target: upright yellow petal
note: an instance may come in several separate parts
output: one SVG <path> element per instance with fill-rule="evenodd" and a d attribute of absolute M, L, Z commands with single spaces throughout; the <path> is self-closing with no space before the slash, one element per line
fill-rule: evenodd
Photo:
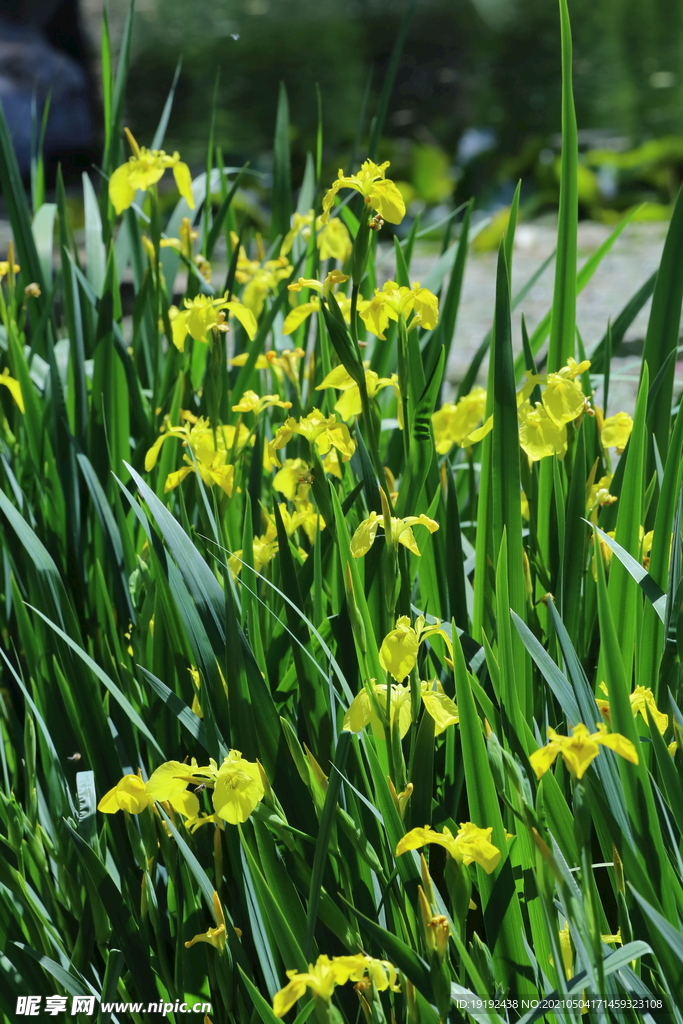
<path fill-rule="evenodd" d="M 180 194 L 186 201 L 190 209 L 195 209 L 195 203 L 192 191 L 192 182 L 190 170 L 186 163 L 179 161 L 172 168 L 176 186 Z"/>

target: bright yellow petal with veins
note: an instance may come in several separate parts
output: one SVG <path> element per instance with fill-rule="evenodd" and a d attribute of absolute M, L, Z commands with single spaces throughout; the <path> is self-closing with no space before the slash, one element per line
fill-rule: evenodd
<path fill-rule="evenodd" d="M 155 466 L 158 458 L 161 447 L 166 440 L 173 435 L 168 433 L 162 433 L 157 439 L 150 449 L 147 452 L 145 458 L 145 472 L 151 472 Z"/>
<path fill-rule="evenodd" d="M 397 845 L 395 855 L 399 856 L 408 851 L 419 849 L 426 845 L 431 844 L 439 845 L 447 849 L 454 856 L 455 839 L 445 828 L 443 833 L 438 833 L 429 826 L 415 828 L 404 835 Z"/>
<path fill-rule="evenodd" d="M 188 790 L 184 790 L 183 792 L 176 796 L 169 798 L 169 802 L 177 812 L 188 818 L 195 818 L 199 813 L 200 806 L 199 801 L 196 795 Z"/>
<path fill-rule="evenodd" d="M 369 695 L 364 688 L 354 699 L 344 716 L 343 723 L 343 730 L 354 732 L 358 732 L 368 725 L 372 717 L 372 709 Z"/>
<path fill-rule="evenodd" d="M 185 792 L 188 784 L 187 779 L 191 772 L 190 766 L 177 761 L 169 761 L 159 766 L 152 774 L 147 784 L 147 793 L 153 800 L 166 801 L 179 796 Z"/>
<path fill-rule="evenodd" d="M 180 194 L 186 201 L 190 209 L 195 209 L 195 203 L 192 191 L 192 183 L 191 174 L 188 165 L 180 161 L 173 166 L 173 173 L 176 185 Z"/>
<path fill-rule="evenodd" d="M 543 405 L 548 415 L 558 428 L 576 419 L 584 409 L 585 399 L 582 389 L 576 382 L 551 373 L 548 377 L 548 382 L 542 394 Z"/>
<path fill-rule="evenodd" d="M 250 340 L 253 340 L 256 334 L 258 326 L 253 312 L 240 302 L 229 302 L 224 305 L 236 318 L 243 326 Z"/>
<path fill-rule="evenodd" d="M 381 521 L 380 519 L 371 517 L 363 521 L 356 530 L 350 544 L 351 555 L 356 558 L 364 556 L 370 549 L 375 539 L 378 527 Z"/>
<path fill-rule="evenodd" d="M 171 321 L 172 340 L 174 345 L 180 352 L 184 352 L 185 340 L 188 334 L 187 323 L 187 317 L 186 313 L 182 312 L 176 315 Z"/>
<path fill-rule="evenodd" d="M 422 701 L 425 709 L 434 721 L 434 735 L 438 736 L 448 727 L 459 723 L 459 714 L 457 706 L 445 693 L 428 689 L 422 689 Z"/>
<path fill-rule="evenodd" d="M 398 542 L 404 546 L 415 555 L 420 556 L 421 554 L 416 542 L 412 529 L 410 527 L 406 527 L 400 531 L 398 538 Z"/>
<path fill-rule="evenodd" d="M 390 632 L 383 640 L 379 654 L 380 663 L 385 670 L 391 674 L 396 681 L 400 682 L 408 676 L 416 663 L 419 644 L 418 636 L 414 629 L 410 628 L 405 630 L 397 629 Z"/>
<path fill-rule="evenodd" d="M 480 441 L 492 430 L 493 424 L 493 416 L 491 414 L 482 426 L 472 432 L 460 442 L 459 442 L 462 447 L 468 447 Z"/>
<path fill-rule="evenodd" d="M 117 168 L 112 174 L 109 180 L 109 197 L 117 215 L 119 215 L 131 206 L 135 198 L 136 189 L 130 184 L 129 175 L 129 162 Z"/>
<path fill-rule="evenodd" d="M 406 211 L 404 199 L 395 183 L 388 179 L 380 179 L 373 184 L 368 194 L 371 206 L 378 212 L 385 221 L 392 224 L 400 224 L 405 216 Z"/>

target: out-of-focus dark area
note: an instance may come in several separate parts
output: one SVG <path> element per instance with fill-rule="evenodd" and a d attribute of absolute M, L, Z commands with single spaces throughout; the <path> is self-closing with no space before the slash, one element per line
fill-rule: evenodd
<path fill-rule="evenodd" d="M 0 0 L 0 97 L 22 174 L 26 179 L 30 173 L 31 157 L 42 134 L 47 178 L 53 180 L 57 163 L 61 162 L 67 181 L 88 167 L 97 156 L 96 93 L 90 57 L 77 0 Z"/>
<path fill-rule="evenodd" d="M 359 157 L 408 0 L 242 0 L 138 0 L 127 99 L 127 122 L 141 143 L 150 144 L 180 56 L 182 67 L 165 149 L 177 148 L 195 169 L 203 166 L 215 102 L 215 136 L 227 164 L 250 160 L 253 168 L 268 170 L 280 80 L 286 84 L 290 103 L 295 182 L 315 144 L 318 114 L 317 86 L 322 98 L 325 167 L 330 174 L 347 164 L 355 145 Z M 392 161 L 391 176 L 400 182 L 413 213 L 477 195 L 485 207 L 504 205 L 521 176 L 530 213 L 556 202 L 560 117 L 559 13 L 554 0 L 417 0 L 389 109 L 381 156 Z M 683 0 L 570 0 L 574 45 L 575 92 L 582 154 L 580 189 L 583 214 L 607 220 L 637 202 L 650 200 L 650 216 L 665 216 L 683 171 Z M 23 170 L 29 151 L 33 94 L 39 110 L 50 90 L 53 96 L 45 146 L 53 162 L 59 155 L 75 168 L 96 157 L 98 92 L 95 80 L 102 0 L 68 0 L 0 0 L 0 97 L 11 124 Z M 109 0 L 114 40 L 129 6 L 121 0 Z"/>

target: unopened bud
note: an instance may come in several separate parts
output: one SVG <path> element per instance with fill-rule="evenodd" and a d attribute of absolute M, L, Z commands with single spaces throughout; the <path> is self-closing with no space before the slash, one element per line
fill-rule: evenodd
<path fill-rule="evenodd" d="M 36 282 L 32 282 L 26 286 L 24 290 L 27 297 L 38 297 L 41 295 L 41 291 L 40 287 Z"/>

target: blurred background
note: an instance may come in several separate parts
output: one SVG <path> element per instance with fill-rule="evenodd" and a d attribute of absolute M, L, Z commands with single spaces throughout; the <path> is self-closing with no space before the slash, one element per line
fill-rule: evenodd
<path fill-rule="evenodd" d="M 329 175 L 347 164 L 357 137 L 362 145 L 408 0 L 264 0 L 137 0 L 126 120 L 141 143 L 149 145 L 181 56 L 182 66 L 165 149 L 178 148 L 193 168 L 202 169 L 215 94 L 215 131 L 225 162 L 269 170 L 279 82 L 289 91 L 295 183 L 316 140 L 318 85 L 322 99 L 325 168 Z M 418 0 L 391 100 L 381 157 L 392 161 L 391 177 L 400 180 L 411 211 L 439 218 L 444 208 L 475 194 L 481 207 L 491 210 L 507 203 L 520 176 L 528 215 L 552 208 L 556 200 L 560 115 L 559 15 L 554 0 Z M 649 200 L 648 217 L 665 217 L 680 182 L 683 165 L 683 0 L 571 0 L 576 101 L 582 151 L 581 198 L 583 215 L 607 222 L 637 202 Z M 102 0 L 0 0 L 0 99 L 15 119 L 15 146 L 27 152 L 30 117 L 25 114 L 38 83 L 38 100 L 53 89 L 48 141 L 55 160 L 66 155 L 76 171 L 96 159 L 98 135 L 98 57 Z M 120 38 L 128 0 L 108 0 L 114 42 Z M 17 58 L 17 32 L 24 43 L 24 65 Z M 12 82 L 23 75 L 21 90 Z"/>
<path fill-rule="evenodd" d="M 143 141 L 151 139 L 180 55 L 183 62 L 166 148 L 178 147 L 190 162 L 201 166 L 210 125 L 213 94 L 217 87 L 216 132 L 227 161 L 268 169 L 279 81 L 286 83 L 290 101 L 293 152 L 300 169 L 315 144 L 318 84 L 322 98 L 325 162 L 330 173 L 347 164 L 367 89 L 367 110 L 372 113 L 407 3 L 401 0 L 260 0 L 138 0 L 128 110 L 130 124 Z M 560 60 L 557 4 L 551 0 L 417 0 L 389 111 L 381 157 L 392 160 L 392 176 L 401 180 L 414 210 L 462 200 L 474 193 L 485 208 L 506 204 L 519 177 L 523 177 L 525 202 L 540 212 L 556 200 L 560 115 Z M 584 163 L 581 184 L 582 213 L 603 220 L 644 199 L 656 204 L 648 216 L 665 215 L 680 182 L 683 165 L 683 0 L 571 0 L 576 104 Z M 96 56 L 101 0 L 81 0 L 85 31 Z M 115 31 L 128 7 L 122 0 L 109 0 Z"/>

